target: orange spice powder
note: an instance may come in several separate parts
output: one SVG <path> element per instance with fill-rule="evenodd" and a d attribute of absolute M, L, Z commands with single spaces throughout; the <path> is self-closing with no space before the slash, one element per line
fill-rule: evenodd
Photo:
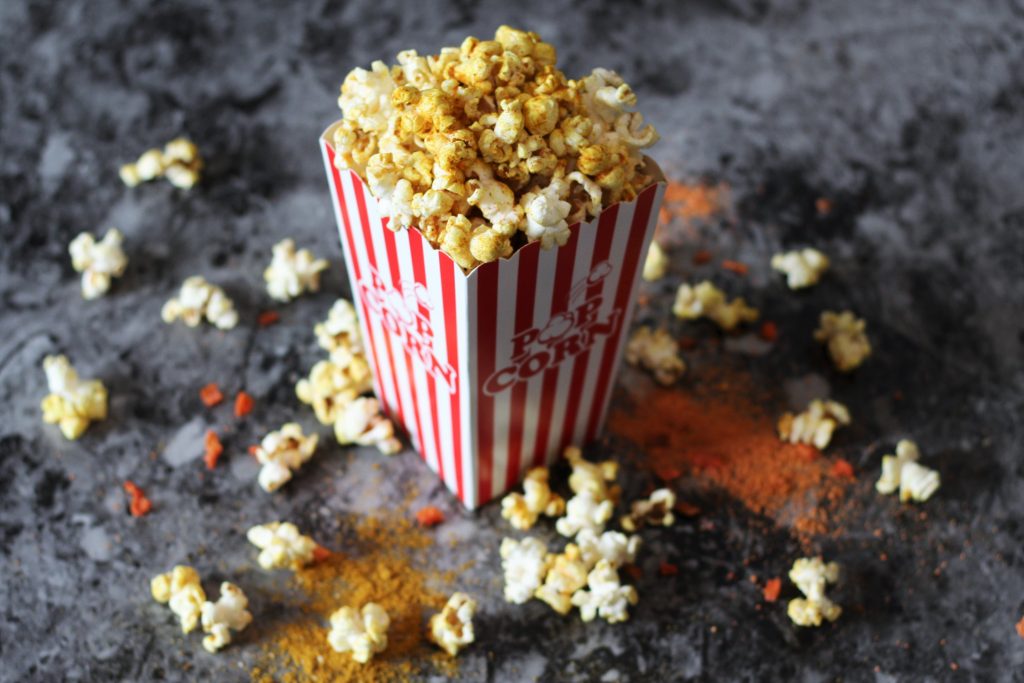
<path fill-rule="evenodd" d="M 702 183 L 689 184 L 675 181 L 669 181 L 664 198 L 664 209 L 670 218 L 679 218 L 683 220 L 706 219 L 718 213 L 727 199 L 727 188 L 724 184 L 714 185 L 709 185 Z"/>

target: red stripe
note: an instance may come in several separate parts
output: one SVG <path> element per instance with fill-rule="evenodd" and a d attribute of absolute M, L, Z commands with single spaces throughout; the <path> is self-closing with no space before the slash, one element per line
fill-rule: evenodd
<path fill-rule="evenodd" d="M 601 415 L 610 390 L 610 377 L 616 361 L 616 353 L 621 339 L 630 321 L 625 319 L 631 307 L 629 298 L 635 283 L 635 276 L 655 197 L 658 191 L 658 185 L 652 185 L 639 196 L 631 227 L 614 306 L 624 313 L 619 322 L 619 329 L 607 339 L 601 364 L 599 378 L 591 408 L 585 439 L 589 441 L 596 437 Z"/>
<path fill-rule="evenodd" d="M 459 369 L 457 307 L 454 281 L 456 264 L 447 256 L 439 254 L 438 261 L 443 297 L 443 307 L 442 316 L 445 326 L 445 335 L 449 365 L 458 373 Z M 462 385 L 461 378 L 456 375 L 456 391 L 451 393 L 451 415 L 454 450 L 454 457 L 457 494 L 460 500 L 465 501 L 463 478 L 460 389 Z"/>
<path fill-rule="evenodd" d="M 515 331 L 516 335 L 532 327 L 539 255 L 539 248 L 531 247 L 521 250 L 517 280 L 516 292 Z M 524 423 L 527 413 L 526 406 L 529 384 L 525 381 L 519 381 L 512 389 L 509 422 L 509 445 L 505 479 L 506 485 L 510 486 L 519 481 L 520 473 Z"/>
<path fill-rule="evenodd" d="M 429 393 L 430 415 L 433 437 L 434 458 L 436 462 L 437 471 L 443 482 L 445 478 L 439 434 L 437 399 L 436 392 L 436 380 L 429 368 L 425 368 L 425 373 L 427 380 L 427 389 Z M 418 231 L 406 230 L 404 237 L 408 240 L 415 282 L 427 287 L 423 249 L 423 237 Z M 434 315 L 424 305 L 420 305 L 420 314 L 428 317 L 432 328 L 435 322 Z M 433 344 L 431 344 L 430 353 L 434 352 Z"/>
<path fill-rule="evenodd" d="M 490 377 L 494 373 L 495 366 L 498 289 L 498 273 L 500 262 L 482 264 L 478 269 L 478 288 L 477 317 L 478 333 L 476 351 L 478 355 L 477 366 L 479 381 L 476 388 L 477 395 L 478 421 L 477 425 L 478 441 L 477 447 L 479 468 L 478 478 L 478 504 L 482 504 L 491 498 L 492 494 L 494 442 L 494 399 L 483 388 L 483 379 Z"/>

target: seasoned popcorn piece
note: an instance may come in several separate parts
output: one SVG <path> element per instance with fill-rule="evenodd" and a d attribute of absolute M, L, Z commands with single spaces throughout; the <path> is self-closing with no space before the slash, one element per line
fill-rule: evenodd
<path fill-rule="evenodd" d="M 252 452 L 262 466 L 258 478 L 259 487 L 268 492 L 273 492 L 289 481 L 297 470 L 311 458 L 316 449 L 319 436 L 315 434 L 305 436 L 299 423 L 287 423 L 278 430 L 268 433 Z"/>
<path fill-rule="evenodd" d="M 69 245 L 74 271 L 82 273 L 82 297 L 89 300 L 103 296 L 110 289 L 112 277 L 120 277 L 124 272 L 127 265 L 127 259 L 122 249 L 123 235 L 115 228 L 110 228 L 101 241 L 97 242 L 91 233 L 85 232 L 79 234 Z"/>
<path fill-rule="evenodd" d="M 334 612 L 329 619 L 331 627 L 328 636 L 328 643 L 338 653 L 351 652 L 353 660 L 364 665 L 376 654 L 383 652 L 388 644 L 387 631 L 390 625 L 390 619 L 386 611 L 378 604 L 369 601 L 360 609 L 349 607 L 343 607 Z"/>
<path fill-rule="evenodd" d="M 583 490 L 571 498 L 566 505 L 566 515 L 556 520 L 556 530 L 561 534 L 571 538 L 584 529 L 597 533 L 603 532 L 606 523 L 610 520 L 614 510 L 614 505 L 611 499 L 600 500 L 589 490 Z"/>
<path fill-rule="evenodd" d="M 311 538 L 301 534 L 294 524 L 287 522 L 273 522 L 268 524 L 253 526 L 247 531 L 247 539 L 260 550 L 258 562 L 261 567 L 268 570 L 286 568 L 297 570 L 313 562 L 318 544 Z"/>
<path fill-rule="evenodd" d="M 548 469 L 544 467 L 530 469 L 523 483 L 524 493 L 509 493 L 502 501 L 502 517 L 510 521 L 513 527 L 522 530 L 528 530 L 534 525 L 541 514 L 551 517 L 561 516 L 565 510 L 565 501 L 561 496 L 551 491 L 548 481 L 549 477 Z"/>
<path fill-rule="evenodd" d="M 344 445 L 354 444 L 377 447 L 380 452 L 386 455 L 394 455 L 402 450 L 401 442 L 394 436 L 394 427 L 392 422 L 382 414 L 379 403 L 376 398 L 360 397 L 350 402 L 342 408 L 334 425 L 335 435 L 339 444 Z"/>
<path fill-rule="evenodd" d="M 821 450 L 827 447 L 836 428 L 850 424 L 850 414 L 845 406 L 835 401 L 814 399 L 804 411 L 795 415 L 789 412 L 784 413 L 779 419 L 777 427 L 780 438 L 784 442 L 810 444 Z"/>
<path fill-rule="evenodd" d="M 609 500 L 613 502 L 617 499 L 620 491 L 618 486 L 609 483 L 615 482 L 618 472 L 618 464 L 611 460 L 594 463 L 588 461 L 583 458 L 581 449 L 575 446 L 568 446 L 564 452 L 564 456 L 573 468 L 569 478 L 569 486 L 574 493 L 580 493 L 586 491 L 592 494 L 598 502 Z"/>
<path fill-rule="evenodd" d="M 506 601 L 516 604 L 523 604 L 533 597 L 544 579 L 553 559 L 543 542 L 533 537 L 525 537 L 520 542 L 508 537 L 503 539 L 500 548 L 505 585 L 504 594 Z"/>
<path fill-rule="evenodd" d="M 659 383 L 668 386 L 674 383 L 686 369 L 685 363 L 679 356 L 679 347 L 677 342 L 663 327 L 653 331 L 649 326 L 641 326 L 634 331 L 630 337 L 625 350 L 625 360 L 632 365 L 641 365 L 654 373 L 655 378 Z"/>
<path fill-rule="evenodd" d="M 226 330 L 234 328 L 238 321 L 238 315 L 233 303 L 221 288 L 208 282 L 202 276 L 193 276 L 186 279 L 182 285 L 178 297 L 170 299 L 162 308 L 161 317 L 169 325 L 180 318 L 188 327 L 196 327 L 204 318 L 219 329 Z"/>
<path fill-rule="evenodd" d="M 429 622 L 428 638 L 453 657 L 457 655 L 461 649 L 475 641 L 474 627 L 472 621 L 477 606 L 477 602 L 464 593 L 456 592 L 449 599 L 441 612 L 432 616 Z"/>
<path fill-rule="evenodd" d="M 364 354 L 364 349 L 357 314 L 355 308 L 348 300 L 338 299 L 333 305 L 329 312 L 326 320 L 317 324 L 314 329 L 318 343 L 321 347 L 330 353 L 332 362 L 344 366 L 351 362 L 353 356 Z"/>
<path fill-rule="evenodd" d="M 296 250 L 294 240 L 289 238 L 279 242 L 273 246 L 271 263 L 264 272 L 264 278 L 269 296 L 277 301 L 288 302 L 308 291 L 315 292 L 319 290 L 320 273 L 330 265 L 326 259 L 316 259 L 309 249 Z"/>
<path fill-rule="evenodd" d="M 154 148 L 143 153 L 135 163 L 123 165 L 119 172 L 122 181 L 129 187 L 161 177 L 166 177 L 170 183 L 182 189 L 190 189 L 198 182 L 203 164 L 196 146 L 186 138 L 176 138 L 166 144 L 163 150 Z"/>
<path fill-rule="evenodd" d="M 675 493 L 670 489 L 662 488 L 652 492 L 649 498 L 632 502 L 630 514 L 621 518 L 620 523 L 625 531 L 633 532 L 646 525 L 655 526 L 671 526 L 674 522 L 674 516 L 673 511 L 676 501 Z"/>
<path fill-rule="evenodd" d="M 842 372 L 849 372 L 861 365 L 871 352 L 871 346 L 865 332 L 866 322 L 862 319 L 858 319 L 850 310 L 839 313 L 825 311 L 821 314 L 819 327 L 814 333 L 814 340 L 826 344 L 830 356 L 836 368 Z"/>
<path fill-rule="evenodd" d="M 703 281 L 694 286 L 683 283 L 678 289 L 672 312 L 679 318 L 691 320 L 706 317 L 726 331 L 731 331 L 741 324 L 757 321 L 760 311 L 747 305 L 741 296 L 729 302 L 724 293 L 709 281 Z"/>
<path fill-rule="evenodd" d="M 614 531 L 606 531 L 599 535 L 589 529 L 583 529 L 575 536 L 575 543 L 579 547 L 582 559 L 589 569 L 596 565 L 598 561 L 605 560 L 614 568 L 619 568 L 624 564 L 634 562 L 641 544 L 641 537 L 634 535 L 628 536 L 620 532 Z"/>
<path fill-rule="evenodd" d="M 43 367 L 47 380 L 49 393 L 42 401 L 41 406 L 44 422 L 58 425 L 65 438 L 75 440 L 85 432 L 91 422 L 107 418 L 108 391 L 99 380 L 80 380 L 75 370 L 70 364 L 65 355 L 44 357 Z"/>
<path fill-rule="evenodd" d="M 535 597 L 551 606 L 558 613 L 564 615 L 569 613 L 572 608 L 572 597 L 575 592 L 586 585 L 589 567 L 583 560 L 579 547 L 572 543 L 568 543 L 563 553 L 552 556 L 550 566 L 547 572 L 543 583 L 535 593 Z"/>
<path fill-rule="evenodd" d="M 669 265 L 669 259 L 667 254 L 657 242 L 652 240 L 644 262 L 642 276 L 645 281 L 652 282 L 656 281 L 665 276 Z"/>
<path fill-rule="evenodd" d="M 622 586 L 617 571 L 607 560 L 601 559 L 587 577 L 587 585 L 590 590 L 581 589 L 576 591 L 571 598 L 572 604 L 580 608 L 581 617 L 585 623 L 599 616 L 609 623 L 625 622 L 629 618 L 628 607 L 638 602 L 638 596 L 634 586 Z"/>
<path fill-rule="evenodd" d="M 820 251 L 810 248 L 801 249 L 774 255 L 771 260 L 771 267 L 787 276 L 787 284 L 790 289 L 806 288 L 818 283 L 822 274 L 829 268 L 830 263 L 828 257 Z"/>
<path fill-rule="evenodd" d="M 158 575 L 151 580 L 151 594 L 156 601 L 163 604 L 168 604 L 174 614 L 179 618 L 183 633 L 189 633 L 198 626 L 206 596 L 201 586 L 198 573 L 190 566 L 178 565 L 170 572 Z"/>
<path fill-rule="evenodd" d="M 336 362 L 332 360 L 319 361 L 313 367 L 308 378 L 301 379 L 296 385 L 296 394 L 300 401 L 312 406 L 319 422 L 323 424 L 335 424 L 347 406 L 359 396 L 372 390 L 372 374 L 365 356 L 361 354 L 354 354 L 345 362 Z"/>
<path fill-rule="evenodd" d="M 820 556 L 813 558 L 800 558 L 795 561 L 788 577 L 806 597 L 791 600 L 787 607 L 787 614 L 794 623 L 801 626 L 820 626 L 823 620 L 834 621 L 841 615 L 842 608 L 834 603 L 825 596 L 826 585 L 837 583 L 840 566 L 834 562 L 825 564 Z"/>
<path fill-rule="evenodd" d="M 215 653 L 232 641 L 231 631 L 242 631 L 252 622 L 252 615 L 247 609 L 248 601 L 243 591 L 235 585 L 229 582 L 223 582 L 220 587 L 220 597 L 215 603 L 208 601 L 204 602 L 201 609 L 203 630 L 208 634 L 203 640 L 203 646 L 209 653 Z"/>
<path fill-rule="evenodd" d="M 915 501 L 922 502 L 928 499 L 940 486 L 940 477 L 937 471 L 921 465 L 917 462 L 920 456 L 916 443 L 909 440 L 900 440 L 897 445 L 895 455 L 884 455 L 882 461 L 882 472 L 875 489 L 880 493 L 889 495 L 898 489 L 901 502 Z"/>

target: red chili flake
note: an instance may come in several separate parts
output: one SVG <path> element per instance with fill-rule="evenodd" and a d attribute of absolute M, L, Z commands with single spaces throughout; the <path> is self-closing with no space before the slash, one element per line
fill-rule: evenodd
<path fill-rule="evenodd" d="M 223 446 L 217 434 L 212 430 L 207 430 L 205 437 L 205 452 L 204 459 L 207 469 L 212 470 L 216 467 L 218 460 L 223 452 Z"/>
<path fill-rule="evenodd" d="M 1024 640 L 1024 617 L 1022 617 L 1021 620 L 1016 623 L 1015 627 L 1018 635 Z"/>
<path fill-rule="evenodd" d="M 780 595 L 782 582 L 780 578 L 777 577 L 767 580 L 763 589 L 763 596 L 765 601 L 771 603 L 776 601 Z"/>
<path fill-rule="evenodd" d="M 254 406 L 254 400 L 251 395 L 250 395 L 244 391 L 239 391 L 235 398 L 234 411 L 235 418 L 240 418 L 244 417 L 250 413 Z"/>
<path fill-rule="evenodd" d="M 722 261 L 721 266 L 724 269 L 735 273 L 739 275 L 745 275 L 748 273 L 749 267 L 744 263 L 737 261 L 727 259 Z"/>
<path fill-rule="evenodd" d="M 832 202 L 828 199 L 823 197 L 817 199 L 815 203 L 815 207 L 817 212 L 820 216 L 824 216 L 831 212 L 832 208 Z"/>
<path fill-rule="evenodd" d="M 260 447 L 259 445 L 250 445 L 248 448 L 248 452 L 251 456 L 256 457 L 257 457 L 257 453 Z"/>
<path fill-rule="evenodd" d="M 778 337 L 778 327 L 776 323 L 772 321 L 764 321 L 760 328 L 759 334 L 762 339 L 769 342 L 774 342 Z"/>
<path fill-rule="evenodd" d="M 678 501 L 675 507 L 675 510 L 684 516 L 689 517 L 694 517 L 700 514 L 701 511 L 699 507 L 691 503 L 684 501 Z"/>
<path fill-rule="evenodd" d="M 314 563 L 319 563 L 324 561 L 329 558 L 333 554 L 330 550 L 321 546 L 317 545 L 313 551 L 313 559 Z"/>
<path fill-rule="evenodd" d="M 659 566 L 659 574 L 662 576 L 674 576 L 678 574 L 679 569 L 677 565 L 664 561 L 662 561 Z"/>
<path fill-rule="evenodd" d="M 635 581 L 639 581 L 643 576 L 643 572 L 642 568 L 635 564 L 629 563 L 622 566 L 626 574 L 627 574 Z"/>
<path fill-rule="evenodd" d="M 801 444 L 794 444 L 800 457 L 804 461 L 809 462 L 813 462 L 821 457 L 821 452 L 812 445 L 799 443 Z"/>
<path fill-rule="evenodd" d="M 222 402 L 224 397 L 219 387 L 216 383 L 209 383 L 201 388 L 199 394 L 201 400 L 205 406 L 212 407 Z"/>
<path fill-rule="evenodd" d="M 257 319 L 257 322 L 260 327 L 268 327 L 278 322 L 280 318 L 279 312 L 272 310 L 268 310 L 260 313 Z"/>
<path fill-rule="evenodd" d="M 853 467 L 848 461 L 842 458 L 838 458 L 833 464 L 831 469 L 834 476 L 840 478 L 855 478 L 855 473 Z"/>
<path fill-rule="evenodd" d="M 694 265 L 702 265 L 707 263 L 712 260 L 712 253 L 708 250 L 702 249 L 695 252 L 693 257 L 693 261 Z"/>
<path fill-rule="evenodd" d="M 637 297 L 637 304 L 642 307 L 646 307 L 650 301 L 650 297 L 645 294 L 639 294 Z"/>
<path fill-rule="evenodd" d="M 145 497 L 144 493 L 135 483 L 130 480 L 126 480 L 123 485 L 124 489 L 130 496 L 130 503 L 129 507 L 132 517 L 141 517 L 148 513 L 152 508 L 152 504 L 150 500 Z"/>
<path fill-rule="evenodd" d="M 698 345 L 698 341 L 696 338 L 688 336 L 683 336 L 678 341 L 680 347 L 685 350 L 691 350 L 695 349 Z"/>
<path fill-rule="evenodd" d="M 670 482 L 678 478 L 682 475 L 682 471 L 679 468 L 670 466 L 663 466 L 655 468 L 654 475 L 664 482 Z"/>
<path fill-rule="evenodd" d="M 436 507 L 432 506 L 427 506 L 416 512 L 416 520 L 421 526 L 428 527 L 432 527 L 442 523 L 445 519 L 444 513 Z"/>

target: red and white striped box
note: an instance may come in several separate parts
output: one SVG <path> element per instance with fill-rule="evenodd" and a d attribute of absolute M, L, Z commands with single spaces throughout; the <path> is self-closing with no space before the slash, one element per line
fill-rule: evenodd
<path fill-rule="evenodd" d="M 598 436 L 604 422 L 646 253 L 654 232 L 665 184 L 659 169 L 649 160 L 658 180 L 632 201 L 609 206 L 591 222 L 574 225 L 566 245 L 544 251 L 536 241 L 516 251 L 510 258 L 483 264 L 467 275 L 449 256 L 433 248 L 417 230 L 390 231 L 374 197 L 357 173 L 336 168 L 331 126 L 320 140 L 351 286 L 373 370 L 376 392 L 391 418 L 407 432 L 416 451 L 468 508 L 476 508 L 516 485 L 531 467 L 553 463 L 568 444 L 582 444 Z"/>

